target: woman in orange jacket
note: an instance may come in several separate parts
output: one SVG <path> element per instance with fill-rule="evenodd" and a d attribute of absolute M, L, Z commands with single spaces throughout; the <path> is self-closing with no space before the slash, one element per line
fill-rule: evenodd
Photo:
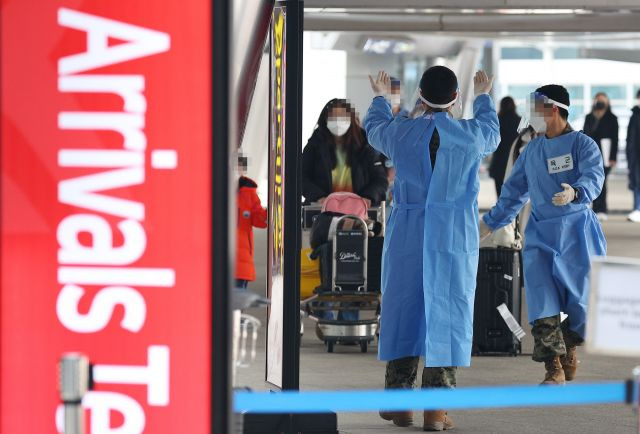
<path fill-rule="evenodd" d="M 236 287 L 246 289 L 249 281 L 254 281 L 256 277 L 254 262 L 254 246 L 253 227 L 263 228 L 267 228 L 267 210 L 262 207 L 260 200 L 257 194 L 257 184 L 252 180 L 244 176 L 247 165 L 247 157 L 239 156 L 239 167 L 240 175 L 237 196 L 238 215 L 237 234 L 236 269 Z"/>

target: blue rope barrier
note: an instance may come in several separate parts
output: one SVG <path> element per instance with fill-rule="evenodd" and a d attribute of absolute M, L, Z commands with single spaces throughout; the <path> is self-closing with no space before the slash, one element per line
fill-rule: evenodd
<path fill-rule="evenodd" d="M 614 383 L 584 384 L 575 384 L 563 386 L 510 386 L 462 388 L 453 390 L 437 389 L 406 391 L 391 390 L 379 391 L 315 391 L 297 392 L 285 391 L 276 393 L 239 391 L 235 393 L 235 412 L 272 413 L 318 413 L 331 411 L 336 412 L 370 412 L 382 409 L 390 411 L 410 409 L 414 410 L 431 409 L 469 409 L 550 406 L 569 406 L 603 404 L 617 404 L 626 402 L 626 385 L 622 382 Z"/>

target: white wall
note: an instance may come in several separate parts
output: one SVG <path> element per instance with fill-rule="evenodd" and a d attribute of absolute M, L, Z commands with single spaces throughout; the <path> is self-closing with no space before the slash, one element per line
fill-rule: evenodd
<path fill-rule="evenodd" d="M 303 148 L 312 133 L 322 109 L 331 98 L 344 98 L 347 94 L 347 56 L 345 51 L 323 50 L 311 48 L 311 35 L 306 31 L 304 35 L 303 60 L 303 97 L 302 130 L 302 142 Z"/>
<path fill-rule="evenodd" d="M 267 206 L 268 192 L 269 120 L 269 69 L 270 65 L 269 58 L 269 54 L 264 54 L 261 60 L 260 67 L 256 81 L 256 85 L 250 107 L 245 130 L 241 147 L 242 152 L 249 157 L 248 176 L 256 181 L 258 185 L 258 194 L 264 206 Z"/>
<path fill-rule="evenodd" d="M 347 91 L 346 96 L 354 106 L 359 115 L 361 121 L 362 121 L 373 99 L 373 95 L 368 75 L 376 76 L 379 70 L 384 70 L 393 76 L 400 77 L 399 63 L 397 56 L 391 56 L 387 55 L 383 56 L 361 53 L 349 53 L 347 60 L 346 82 L 347 86 Z"/>

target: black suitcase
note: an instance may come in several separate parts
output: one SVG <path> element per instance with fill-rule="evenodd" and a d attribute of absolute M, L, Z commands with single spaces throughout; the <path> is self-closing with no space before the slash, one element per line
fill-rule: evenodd
<path fill-rule="evenodd" d="M 381 292 L 381 286 L 382 251 L 383 249 L 384 237 L 371 237 L 368 239 L 367 268 L 367 292 Z M 332 269 L 332 262 L 333 248 L 332 243 L 325 243 L 314 250 L 313 257 L 318 257 L 320 260 L 321 291 L 331 291 Z"/>
<path fill-rule="evenodd" d="M 370 237 L 368 240 L 367 273 L 367 280 L 368 284 L 367 287 L 369 292 L 381 292 L 381 280 L 382 258 L 382 253 L 384 241 L 384 237 Z"/>
<path fill-rule="evenodd" d="M 479 261 L 475 299 L 472 355 L 495 354 L 500 354 L 516 356 L 521 350 L 520 342 L 508 327 L 497 309 L 498 306 L 504 303 L 517 321 L 521 324 L 521 270 L 520 251 L 506 248 L 481 248 L 479 254 Z"/>

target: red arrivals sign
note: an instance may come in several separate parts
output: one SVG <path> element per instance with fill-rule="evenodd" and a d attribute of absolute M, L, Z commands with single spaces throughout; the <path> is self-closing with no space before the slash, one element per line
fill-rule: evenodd
<path fill-rule="evenodd" d="M 157 1 L 133 0 L 3 0 L 1 12 L 1 172 L 0 427 L 2 433 L 56 433 L 63 427 L 57 385 L 57 363 L 63 352 L 78 351 L 88 356 L 93 366 L 95 388 L 85 398 L 88 433 L 210 433 L 211 367 L 211 228 L 211 2 L 206 0 Z"/>

